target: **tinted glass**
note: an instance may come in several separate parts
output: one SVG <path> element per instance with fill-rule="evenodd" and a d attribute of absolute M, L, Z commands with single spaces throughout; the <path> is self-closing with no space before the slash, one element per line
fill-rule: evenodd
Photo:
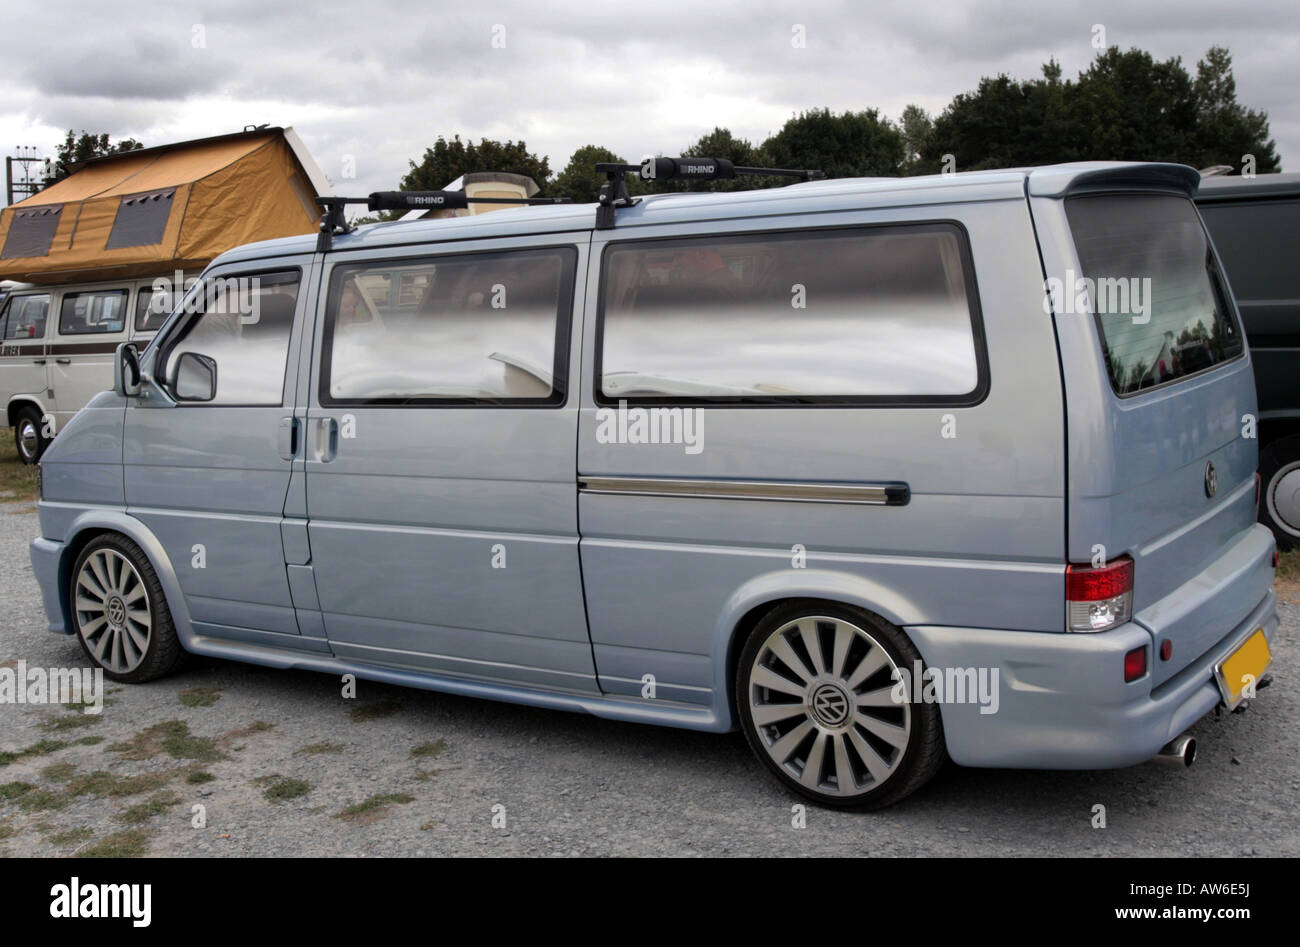
<path fill-rule="evenodd" d="M 710 237 L 617 245 L 605 253 L 601 306 L 600 392 L 605 401 L 625 398 L 781 401 L 959 399 L 973 395 L 981 378 L 964 236 L 956 226 L 927 224 L 910 227 Z"/>
<path fill-rule="evenodd" d="M 217 395 L 211 404 L 244 405 L 280 405 L 283 400 L 288 349 L 294 320 L 299 283 L 299 272 L 211 277 L 181 303 L 184 311 L 195 315 L 181 324 L 174 337 L 168 339 L 162 376 L 174 390 L 179 355 L 187 350 L 209 357 L 217 362 Z"/>
<path fill-rule="evenodd" d="M 1204 229 L 1190 199 L 1163 195 L 1105 195 L 1071 198 L 1065 204 L 1092 309 L 1101 335 L 1109 374 L 1116 393 L 1126 395 L 1202 371 L 1243 352 L 1242 338 L 1215 270 Z"/>
<path fill-rule="evenodd" d="M 576 253 L 568 247 L 544 250 L 452 256 L 340 266 L 334 270 L 327 310 L 324 366 L 320 395 L 322 403 L 521 402 L 557 403 L 563 399 L 565 345 L 556 341 L 567 336 Z"/>

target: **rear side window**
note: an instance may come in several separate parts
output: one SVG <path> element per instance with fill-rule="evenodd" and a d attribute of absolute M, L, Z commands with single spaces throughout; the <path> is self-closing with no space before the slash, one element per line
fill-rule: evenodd
<path fill-rule="evenodd" d="M 122 331 L 125 327 L 127 298 L 128 292 L 125 288 L 64 294 L 61 304 L 59 322 L 59 334 L 66 335 L 110 333 Z"/>
<path fill-rule="evenodd" d="M 568 331 L 577 254 L 571 247 L 379 261 L 337 266 L 333 272 L 327 310 L 319 397 L 322 404 L 448 404 L 561 404 L 564 399 Z"/>
<path fill-rule="evenodd" d="M 49 295 L 14 296 L 8 309 L 8 316 L 4 324 L 4 340 L 40 339 L 44 337 L 49 304 Z"/>
<path fill-rule="evenodd" d="M 1190 199 L 1169 195 L 1104 195 L 1069 198 L 1066 210 L 1082 270 L 1081 274 L 1100 334 L 1112 387 L 1120 395 L 1129 395 L 1203 371 L 1243 353 L 1242 338 L 1213 261 L 1205 231 Z"/>
<path fill-rule="evenodd" d="M 952 223 L 735 235 L 616 244 L 606 251 L 603 270 L 597 358 L 597 400 L 669 403 L 975 403 L 987 385 L 981 326 L 965 233 Z"/>

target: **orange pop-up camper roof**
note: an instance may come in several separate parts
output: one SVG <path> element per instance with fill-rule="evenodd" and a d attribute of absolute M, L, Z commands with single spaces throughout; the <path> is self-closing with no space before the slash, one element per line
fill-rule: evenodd
<path fill-rule="evenodd" d="M 201 267 L 226 249 L 248 242 L 315 232 L 320 212 L 313 202 L 316 196 L 328 193 L 328 183 L 291 128 L 262 128 L 256 130 L 111 155 L 81 164 L 66 178 L 0 213 L 0 279 L 45 283 L 145 276 Z"/>

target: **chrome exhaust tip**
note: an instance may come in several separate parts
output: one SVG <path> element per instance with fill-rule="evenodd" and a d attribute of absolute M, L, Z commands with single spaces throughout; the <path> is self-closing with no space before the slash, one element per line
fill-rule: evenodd
<path fill-rule="evenodd" d="M 1183 734 L 1171 741 L 1162 748 L 1154 758 L 1156 761 L 1183 768 L 1192 767 L 1196 757 L 1196 740 L 1188 734 Z"/>

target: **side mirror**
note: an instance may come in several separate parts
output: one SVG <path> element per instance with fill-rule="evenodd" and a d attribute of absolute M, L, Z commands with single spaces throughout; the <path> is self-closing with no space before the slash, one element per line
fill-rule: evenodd
<path fill-rule="evenodd" d="M 213 358 L 194 352 L 184 352 L 180 356 L 177 364 L 174 387 L 176 400 L 190 402 L 208 402 L 214 400 L 217 390 L 217 364 Z"/>
<path fill-rule="evenodd" d="M 135 396 L 139 394 L 141 389 L 141 376 L 139 354 L 136 344 L 132 342 L 124 342 L 117 346 L 114 367 L 114 389 L 119 395 L 128 396 Z"/>

